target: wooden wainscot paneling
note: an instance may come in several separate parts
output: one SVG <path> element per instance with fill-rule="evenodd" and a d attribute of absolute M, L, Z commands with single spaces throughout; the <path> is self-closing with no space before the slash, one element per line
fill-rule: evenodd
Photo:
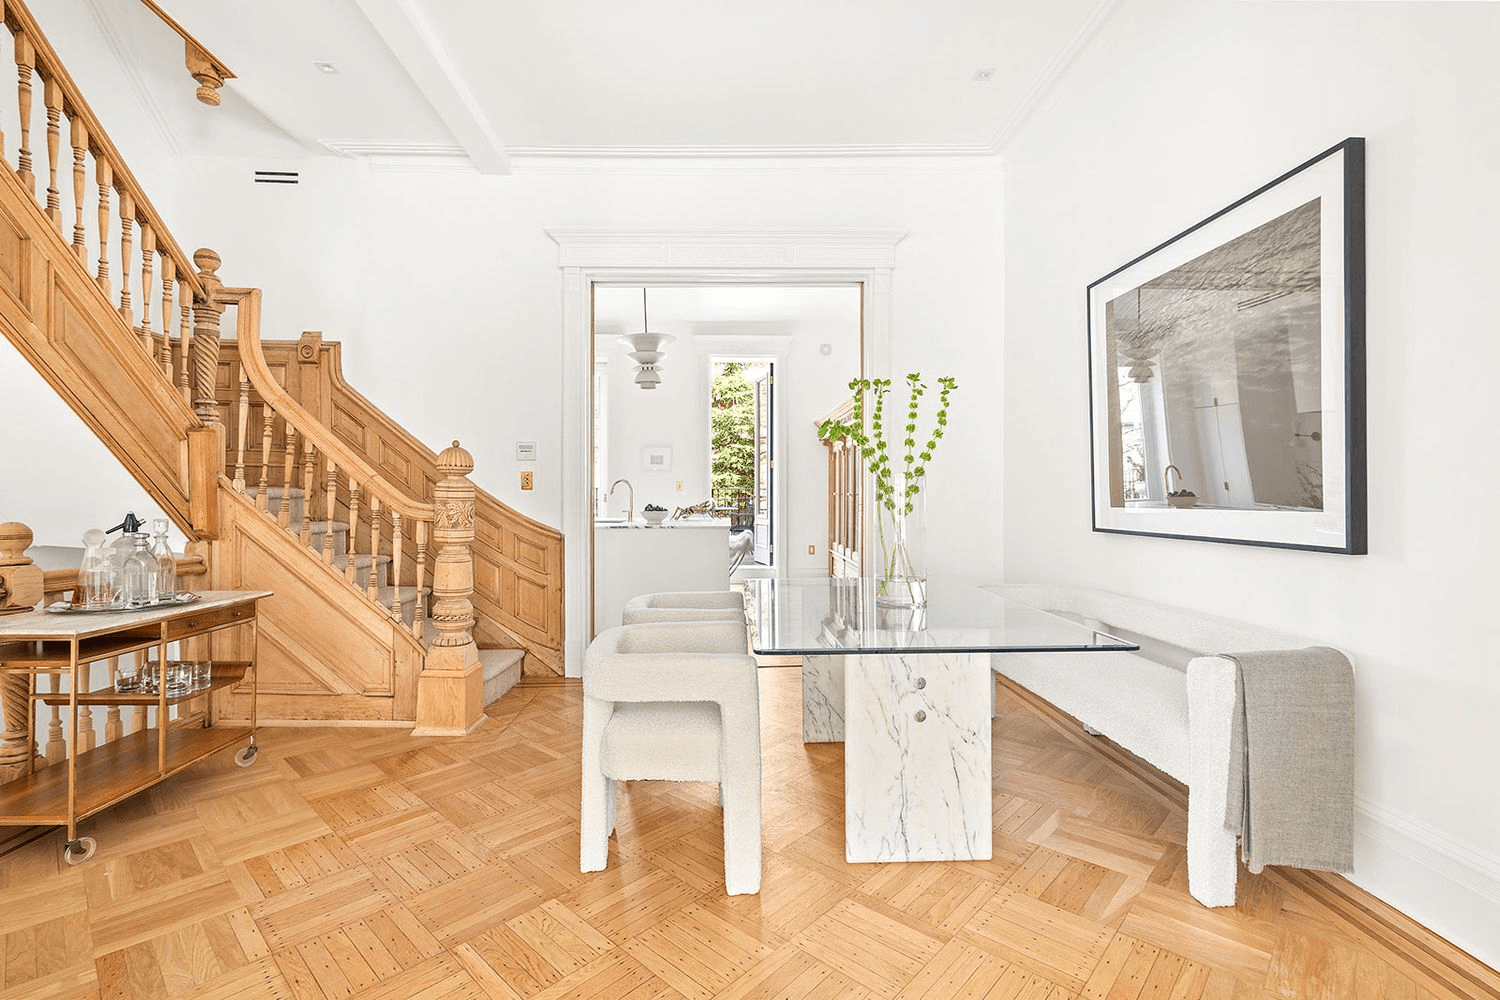
<path fill-rule="evenodd" d="M 0 287 L 14 300 L 14 304 L 29 315 L 31 308 L 31 239 L 9 214 L 0 209 Z"/>
<path fill-rule="evenodd" d="M 225 490 L 223 517 L 224 542 L 219 546 L 220 572 L 237 587 L 257 587 L 275 591 L 260 607 L 260 714 L 267 719 L 328 719 L 409 720 L 414 718 L 415 678 L 420 669 L 422 650 L 408 632 L 346 584 L 337 572 L 308 556 L 298 542 L 245 498 Z M 248 711 L 248 704 L 234 699 L 224 710 L 232 714 Z"/>
<path fill-rule="evenodd" d="M 95 279 L 80 266 L 75 252 L 59 235 L 55 227 L 9 173 L 0 187 L 0 321 L 9 340 L 181 528 L 190 528 L 186 466 L 181 448 L 187 430 L 198 422 L 104 293 Z"/>
<path fill-rule="evenodd" d="M 331 429 L 337 436 L 362 454 L 366 454 L 366 428 L 363 421 L 347 408 L 336 402 L 332 405 Z"/>

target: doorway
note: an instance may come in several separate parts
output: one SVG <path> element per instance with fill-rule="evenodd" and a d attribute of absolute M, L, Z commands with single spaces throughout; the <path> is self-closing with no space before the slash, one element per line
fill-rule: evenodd
<path fill-rule="evenodd" d="M 567 539 L 565 554 L 565 641 L 567 676 L 580 677 L 584 651 L 592 633 L 593 509 L 590 499 L 592 374 L 595 343 L 595 291 L 598 286 L 655 283 L 750 286 L 762 284 L 793 286 L 853 285 L 858 287 L 862 337 L 857 358 L 849 358 L 847 367 L 864 372 L 889 370 L 892 362 L 891 339 L 892 295 L 897 246 L 907 234 L 896 229 L 756 229 L 547 227 L 547 235 L 556 243 L 561 310 L 560 339 L 562 358 L 560 484 L 561 523 Z"/>
<path fill-rule="evenodd" d="M 592 290 L 589 474 L 585 491 L 593 511 L 589 635 L 615 625 L 620 595 L 666 590 L 722 589 L 743 577 L 811 573 L 827 564 L 827 462 L 815 422 L 848 395 L 848 381 L 862 372 L 863 286 L 852 282 L 809 285 L 746 283 L 617 285 L 597 281 Z M 743 432 L 732 443 L 741 452 L 743 475 L 735 482 L 715 475 L 714 382 L 731 366 L 742 407 Z M 672 538 L 658 530 L 630 540 L 618 537 L 622 521 L 639 518 L 647 505 L 666 509 Z M 685 528 L 707 538 L 710 525 L 718 529 L 718 563 L 712 583 L 704 574 L 702 546 L 688 545 Z M 666 339 L 648 362 L 632 346 L 644 331 Z M 749 550 L 731 576 L 734 535 L 748 534 Z M 622 557 L 623 547 L 649 540 L 649 550 Z M 651 388 L 642 387 L 642 366 L 652 364 Z"/>
<path fill-rule="evenodd" d="M 770 570 L 776 566 L 776 530 L 779 500 L 775 479 L 775 358 L 733 357 L 710 358 L 710 390 L 708 414 L 712 486 L 715 508 L 729 518 L 732 579 L 743 567 Z"/>

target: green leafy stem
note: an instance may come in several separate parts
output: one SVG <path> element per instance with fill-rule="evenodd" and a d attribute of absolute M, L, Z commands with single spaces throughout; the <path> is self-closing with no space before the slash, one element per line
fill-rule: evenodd
<path fill-rule="evenodd" d="M 829 419 L 819 425 L 819 435 L 822 440 L 848 439 L 857 448 L 874 480 L 875 502 L 892 513 L 911 513 L 921 487 L 920 482 L 946 429 L 951 396 L 958 386 L 956 377 L 948 376 L 938 378 L 938 409 L 925 443 L 919 448 L 919 410 L 927 385 L 918 372 L 905 375 L 908 396 L 904 422 L 900 427 L 898 460 L 903 477 L 903 487 L 898 497 L 895 482 L 895 468 L 891 454 L 892 437 L 887 432 L 887 397 L 894 383 L 890 378 L 855 378 L 848 385 L 853 394 L 850 420 Z M 867 406 L 869 419 L 866 427 Z"/>

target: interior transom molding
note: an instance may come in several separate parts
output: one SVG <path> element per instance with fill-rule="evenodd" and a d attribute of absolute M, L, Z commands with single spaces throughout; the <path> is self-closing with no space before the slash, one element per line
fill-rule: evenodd
<path fill-rule="evenodd" d="M 717 229 L 599 229 L 562 227 L 548 229 L 546 234 L 558 244 L 560 268 L 692 268 L 729 269 L 788 268 L 799 269 L 890 268 L 895 267 L 895 247 L 906 234 L 904 230 L 863 229 L 751 230 Z"/>

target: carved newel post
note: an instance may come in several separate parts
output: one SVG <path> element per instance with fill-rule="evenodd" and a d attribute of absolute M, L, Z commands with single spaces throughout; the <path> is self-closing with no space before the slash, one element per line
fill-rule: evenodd
<path fill-rule="evenodd" d="M 191 342 L 192 394 L 194 411 L 202 426 L 188 430 L 190 515 L 196 540 L 205 541 L 218 539 L 218 477 L 224 470 L 227 430 L 222 421 L 216 398 L 216 389 L 220 350 L 220 318 L 226 307 L 217 299 L 224 285 L 216 273 L 222 262 L 218 254 L 210 249 L 200 248 L 193 255 L 202 292 L 193 299 L 193 333 Z"/>
<path fill-rule="evenodd" d="M 432 585 L 432 617 L 437 634 L 430 645 L 418 682 L 416 735 L 453 735 L 471 732 L 483 719 L 483 673 L 473 635 L 473 567 L 471 545 L 475 536 L 475 487 L 467 477 L 474 467 L 472 456 L 456 441 L 438 457 L 437 468 L 445 477 L 434 486 L 433 544 L 437 548 Z"/>
<path fill-rule="evenodd" d="M 43 572 L 24 554 L 34 535 L 26 525 L 14 522 L 0 523 L 0 616 L 32 610 L 43 597 Z M 27 740 L 30 685 L 29 675 L 21 673 L 0 673 L 0 746 L 0 782 L 5 782 L 30 771 L 36 744 Z"/>
<path fill-rule="evenodd" d="M 220 319 L 225 307 L 216 298 L 224 285 L 216 273 L 222 262 L 220 256 L 209 248 L 199 248 L 193 255 L 194 264 L 199 268 L 198 278 L 204 294 L 194 297 L 193 308 L 194 325 L 192 342 L 194 379 L 193 404 L 196 415 L 205 426 L 216 426 L 221 424 L 216 398 L 217 369 L 220 351 Z"/>

